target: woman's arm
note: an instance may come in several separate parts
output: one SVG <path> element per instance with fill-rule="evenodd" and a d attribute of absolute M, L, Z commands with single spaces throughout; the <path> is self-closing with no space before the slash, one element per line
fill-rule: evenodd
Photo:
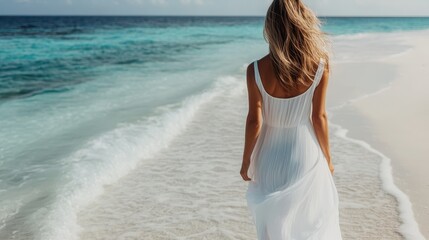
<path fill-rule="evenodd" d="M 319 143 L 328 163 L 329 169 L 333 175 L 334 167 L 331 161 L 329 141 L 328 125 L 327 114 L 325 108 L 326 94 L 328 85 L 329 75 L 329 67 L 327 63 L 322 77 L 315 91 L 313 99 L 312 121 L 314 128 L 315 132 Z"/>
<path fill-rule="evenodd" d="M 255 81 L 254 70 L 253 64 L 250 64 L 247 69 L 246 77 L 247 79 L 248 102 L 249 107 L 246 122 L 245 133 L 245 143 L 243 157 L 242 165 L 240 173 L 244 181 L 248 181 L 252 180 L 248 176 L 248 171 L 250 164 L 250 157 L 259 135 L 262 122 L 262 98 L 258 88 Z"/>

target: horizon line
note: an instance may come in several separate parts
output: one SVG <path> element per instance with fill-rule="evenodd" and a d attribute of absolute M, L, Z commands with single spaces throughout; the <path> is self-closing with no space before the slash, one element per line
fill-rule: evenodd
<path fill-rule="evenodd" d="M 119 14 L 0 14 L 0 17 L 238 17 L 265 17 L 265 15 L 168 15 L 170 14 L 165 15 L 145 14 L 137 15 L 129 14 L 131 15 Z M 322 17 L 339 18 L 396 18 L 402 18 L 400 17 L 409 18 L 413 17 L 418 18 L 429 18 L 429 15 L 320 15 L 319 17 L 324 18 Z"/>

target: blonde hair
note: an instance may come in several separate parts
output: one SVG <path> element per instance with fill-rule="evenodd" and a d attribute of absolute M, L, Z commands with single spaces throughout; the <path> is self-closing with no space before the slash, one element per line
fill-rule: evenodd
<path fill-rule="evenodd" d="M 287 90 L 291 88 L 297 89 L 299 84 L 306 86 L 310 85 L 314 76 L 315 72 L 321 57 L 327 64 L 329 56 L 328 47 L 329 47 L 327 34 L 320 29 L 321 22 L 314 13 L 299 0 L 273 0 L 273 1 L 267 12 L 264 30 L 264 38 L 269 44 L 269 55 L 272 60 L 275 74 L 280 81 L 280 85 Z"/>

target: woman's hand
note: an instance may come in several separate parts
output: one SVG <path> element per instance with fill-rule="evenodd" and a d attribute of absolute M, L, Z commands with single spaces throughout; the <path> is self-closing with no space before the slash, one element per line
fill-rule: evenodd
<path fill-rule="evenodd" d="M 334 166 L 331 161 L 330 163 L 329 161 L 328 165 L 332 175 L 333 175 L 334 171 Z"/>
<path fill-rule="evenodd" d="M 242 166 L 240 171 L 240 175 L 241 175 L 244 181 L 251 181 L 251 180 L 248 176 L 248 172 L 247 174 L 250 165 L 250 161 L 246 160 L 243 160 Z"/>

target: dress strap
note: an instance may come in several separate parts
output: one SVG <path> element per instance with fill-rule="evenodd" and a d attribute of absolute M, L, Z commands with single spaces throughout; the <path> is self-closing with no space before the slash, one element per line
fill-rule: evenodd
<path fill-rule="evenodd" d="M 258 88 L 261 94 L 261 96 L 264 92 L 262 88 L 263 88 L 260 76 L 257 60 L 255 61 L 254 62 L 254 70 L 255 80 Z"/>
<path fill-rule="evenodd" d="M 322 78 L 325 66 L 325 60 L 322 58 L 320 58 L 319 64 L 313 81 L 316 81 L 313 83 L 314 87 L 315 88 L 316 88 L 320 82 L 321 78 Z"/>

